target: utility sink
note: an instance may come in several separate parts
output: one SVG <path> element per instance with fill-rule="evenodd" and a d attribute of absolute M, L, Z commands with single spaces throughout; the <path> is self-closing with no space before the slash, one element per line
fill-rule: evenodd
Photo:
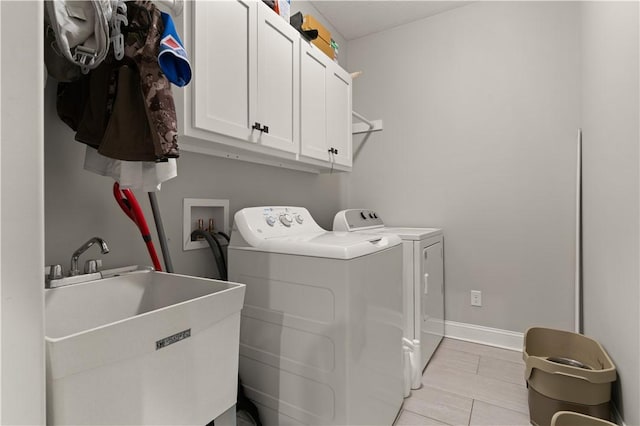
<path fill-rule="evenodd" d="M 137 424 L 194 424 L 205 425 L 236 403 L 240 315 L 246 288 L 243 284 L 144 270 L 138 270 L 102 279 L 45 290 L 45 305 L 47 368 L 47 424 Z"/>

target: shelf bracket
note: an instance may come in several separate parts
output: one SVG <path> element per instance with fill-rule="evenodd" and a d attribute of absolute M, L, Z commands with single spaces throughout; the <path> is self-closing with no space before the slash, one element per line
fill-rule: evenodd
<path fill-rule="evenodd" d="M 371 121 L 367 119 L 363 116 L 355 111 L 352 111 L 352 116 L 360 120 L 362 122 L 354 123 L 352 125 L 352 134 L 357 134 L 377 132 L 383 130 L 383 124 L 382 120 L 375 120 Z"/>

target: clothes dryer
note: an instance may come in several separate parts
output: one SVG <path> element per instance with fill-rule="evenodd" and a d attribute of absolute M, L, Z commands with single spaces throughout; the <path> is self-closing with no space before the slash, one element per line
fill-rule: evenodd
<path fill-rule="evenodd" d="M 403 254 L 403 302 L 404 320 L 403 325 L 404 337 L 410 340 L 420 340 L 420 372 L 424 369 L 444 336 L 444 278 L 443 255 L 443 234 L 441 229 L 433 228 L 387 227 L 375 211 L 364 209 L 349 209 L 338 212 L 334 217 L 333 230 L 362 233 L 374 233 L 384 236 L 395 234 L 402 238 Z"/>
<path fill-rule="evenodd" d="M 321 424 L 325 425 L 392 424 L 403 402 L 402 299 L 402 248 L 400 238 L 392 234 L 386 235 L 327 231 L 318 226 L 306 209 L 299 207 L 254 207 L 236 212 L 228 253 L 229 280 L 246 284 L 246 295 L 241 319 L 239 372 L 247 395 L 257 406 L 264 425 Z"/>

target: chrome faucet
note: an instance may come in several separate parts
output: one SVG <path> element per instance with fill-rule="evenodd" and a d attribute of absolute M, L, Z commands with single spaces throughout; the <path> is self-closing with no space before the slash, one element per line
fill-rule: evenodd
<path fill-rule="evenodd" d="M 101 253 L 105 254 L 109 252 L 109 249 L 106 243 L 102 238 L 98 237 L 93 237 L 86 242 L 72 254 L 71 263 L 69 274 L 69 276 L 77 276 L 80 272 L 78 268 L 78 260 L 80 256 L 84 252 L 95 243 L 99 243 L 101 248 Z"/>

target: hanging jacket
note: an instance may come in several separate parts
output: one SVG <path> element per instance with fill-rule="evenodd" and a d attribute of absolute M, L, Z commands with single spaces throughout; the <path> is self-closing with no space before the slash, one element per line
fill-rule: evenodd
<path fill-rule="evenodd" d="M 157 61 L 160 35 L 164 29 L 160 12 L 150 1 L 127 2 L 129 26 L 123 30 L 125 41 L 125 55 L 121 61 L 116 60 L 111 52 L 99 67 L 78 81 L 59 84 L 57 108 L 60 118 L 76 131 L 76 140 L 98 149 L 99 153 L 110 158 L 131 161 L 156 161 L 179 156 L 177 141 L 177 119 L 169 82 L 161 71 Z"/>
<path fill-rule="evenodd" d="M 155 144 L 159 143 L 163 157 L 178 157 L 177 134 L 177 118 L 170 83 L 161 70 L 158 60 L 161 36 L 164 31 L 164 24 L 160 12 L 151 1 L 138 1 L 127 3 L 130 12 L 128 32 L 125 37 L 125 57 L 131 58 L 137 65 L 140 78 L 140 82 L 147 115 L 152 131 Z M 132 27 L 143 31 L 139 33 L 132 31 Z M 147 27 L 146 38 L 143 30 Z"/>

